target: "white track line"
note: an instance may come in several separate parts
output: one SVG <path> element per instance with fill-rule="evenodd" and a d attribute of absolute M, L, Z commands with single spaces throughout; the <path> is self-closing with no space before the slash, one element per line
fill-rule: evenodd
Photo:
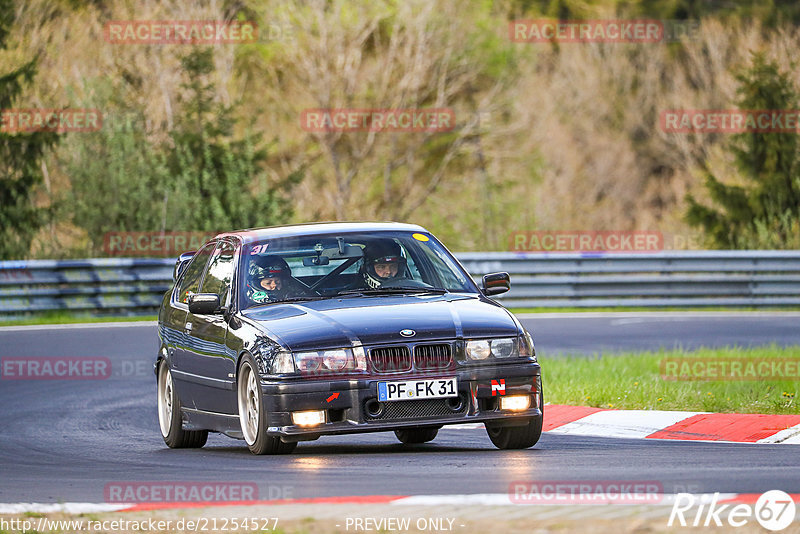
<path fill-rule="evenodd" d="M 390 506 L 417 507 L 424 508 L 434 506 L 462 506 L 473 510 L 475 506 L 492 507 L 515 507 L 519 510 L 530 509 L 535 506 L 538 514 L 549 511 L 558 516 L 558 510 L 596 509 L 625 507 L 631 509 L 672 506 L 677 496 L 673 494 L 648 494 L 642 496 L 647 502 L 618 501 L 615 496 L 594 501 L 579 497 L 571 500 L 568 494 L 558 501 L 533 499 L 526 502 L 514 502 L 508 493 L 493 494 L 420 495 L 405 497 L 386 503 Z M 135 504 L 77 503 L 0 503 L 0 514 L 49 513 L 85 514 L 90 513 L 103 513 L 123 511 L 135 506 Z M 693 494 L 697 504 L 706 504 L 715 499 L 715 494 Z M 717 502 L 738 498 L 739 493 L 721 493 L 716 498 Z M 282 503 L 276 506 L 289 506 L 316 507 L 315 503 L 291 503 Z M 269 503 L 257 503 L 252 505 L 236 505 L 239 506 L 262 506 Z M 215 507 L 218 503 L 208 502 L 207 507 Z M 363 506 L 374 506 L 368 503 Z"/>
<path fill-rule="evenodd" d="M 73 514 L 112 512 L 123 510 L 132 505 L 126 504 L 88 503 L 0 503 L 0 514 L 20 514 L 28 512 L 39 513 L 50 513 L 61 512 Z"/>
<path fill-rule="evenodd" d="M 532 505 L 557 507 L 562 506 L 607 506 L 611 505 L 622 506 L 671 506 L 675 501 L 677 496 L 673 494 L 644 494 L 640 496 L 642 500 L 617 502 L 615 495 L 593 502 L 587 500 L 586 496 L 570 499 L 568 494 L 563 495 L 556 501 L 545 499 L 532 499 L 527 502 L 523 501 L 512 500 L 509 492 L 500 494 L 475 494 L 435 495 L 420 495 L 401 498 L 390 502 L 391 506 L 446 506 L 450 505 L 483 506 L 508 506 L 523 507 Z M 714 493 L 706 493 L 702 494 L 693 494 L 697 503 L 710 503 L 714 498 Z M 738 497 L 739 493 L 720 493 L 717 498 L 718 502 Z"/>

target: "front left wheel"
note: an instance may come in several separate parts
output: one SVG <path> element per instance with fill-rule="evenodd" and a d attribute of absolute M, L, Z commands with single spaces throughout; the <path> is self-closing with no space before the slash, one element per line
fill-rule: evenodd
<path fill-rule="evenodd" d="M 490 439 L 495 446 L 500 449 L 523 449 L 531 447 L 538 442 L 542 431 L 542 416 L 532 418 L 525 426 L 505 427 L 486 426 L 487 433 Z"/>
<path fill-rule="evenodd" d="M 169 366 L 166 361 L 161 361 L 158 370 L 158 412 L 161 434 L 166 444 L 171 448 L 199 448 L 204 446 L 208 437 L 208 430 L 186 430 L 182 429 L 181 407 L 179 398 L 176 392 Z"/>
<path fill-rule="evenodd" d="M 523 426 L 493 426 L 487 423 L 485 427 L 488 435 L 493 444 L 500 449 L 523 449 L 531 447 L 537 443 L 541 437 L 543 426 L 544 403 L 541 388 L 541 382 L 539 382 L 539 400 L 541 415 L 530 419 L 528 423 Z"/>
<path fill-rule="evenodd" d="M 254 360 L 250 355 L 246 355 L 240 362 L 237 385 L 237 393 L 240 423 L 243 435 L 250 451 L 256 455 L 271 454 L 289 454 L 298 446 L 296 442 L 287 443 L 276 437 L 267 435 L 267 422 L 268 418 L 264 406 L 258 373 Z"/>

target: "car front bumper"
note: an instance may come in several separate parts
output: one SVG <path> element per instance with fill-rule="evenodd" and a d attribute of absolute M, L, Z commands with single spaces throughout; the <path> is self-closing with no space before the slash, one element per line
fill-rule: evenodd
<path fill-rule="evenodd" d="M 262 382 L 262 390 L 265 408 L 270 415 L 267 434 L 280 437 L 285 441 L 300 441 L 313 440 L 325 435 L 347 434 L 385 431 L 413 427 L 433 427 L 456 424 L 475 423 L 489 423 L 501 426 L 525 425 L 533 418 L 542 416 L 541 405 L 541 377 L 539 363 L 526 363 L 464 368 L 425 374 L 373 376 L 349 380 L 305 380 Z M 439 378 L 448 378 L 457 377 L 457 397 L 446 399 L 403 400 L 378 403 L 378 382 L 387 382 Z M 324 411 L 326 422 L 315 426 L 298 426 L 292 422 L 292 411 Z M 531 400 L 528 410 L 518 411 L 499 410 L 500 398 L 518 395 L 529 396 Z"/>

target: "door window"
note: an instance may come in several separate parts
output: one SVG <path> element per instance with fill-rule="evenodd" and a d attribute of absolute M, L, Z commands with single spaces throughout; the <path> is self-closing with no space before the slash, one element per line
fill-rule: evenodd
<path fill-rule="evenodd" d="M 219 296 L 221 305 L 225 305 L 230 288 L 234 273 L 234 260 L 235 246 L 229 242 L 222 242 L 215 252 L 212 259 L 205 277 L 202 284 L 202 293 L 213 293 Z"/>
<path fill-rule="evenodd" d="M 206 245 L 197 253 L 186 268 L 185 273 L 181 281 L 178 293 L 178 300 L 183 303 L 188 303 L 188 295 L 198 293 L 200 284 L 205 267 L 218 242 L 214 241 Z"/>

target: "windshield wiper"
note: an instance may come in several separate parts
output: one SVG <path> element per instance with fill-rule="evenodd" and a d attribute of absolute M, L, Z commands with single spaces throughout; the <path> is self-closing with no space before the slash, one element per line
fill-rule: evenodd
<path fill-rule="evenodd" d="M 337 294 L 338 296 L 353 295 L 378 295 L 382 294 L 389 295 L 411 293 L 427 293 L 444 294 L 448 292 L 447 289 L 437 288 L 405 287 L 401 286 L 396 287 L 377 288 L 359 289 L 351 289 L 339 291 Z"/>

